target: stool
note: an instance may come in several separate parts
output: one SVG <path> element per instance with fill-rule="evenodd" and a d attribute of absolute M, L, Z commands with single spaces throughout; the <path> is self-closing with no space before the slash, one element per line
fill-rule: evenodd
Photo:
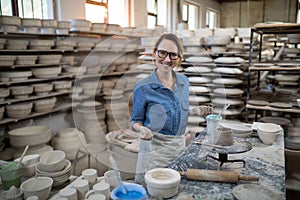
<path fill-rule="evenodd" d="M 74 158 L 74 163 L 73 174 L 77 173 L 76 172 L 76 167 L 77 163 L 80 158 L 79 157 L 80 153 L 83 154 L 83 157 L 88 156 L 88 168 L 92 167 L 90 165 L 91 161 L 91 157 L 94 152 L 91 151 L 92 147 L 92 145 L 96 145 L 91 143 L 92 144 L 87 144 L 85 148 L 84 146 L 80 147 L 76 153 L 75 160 Z M 96 161 L 96 168 L 98 171 L 98 163 L 97 159 L 95 159 Z"/>

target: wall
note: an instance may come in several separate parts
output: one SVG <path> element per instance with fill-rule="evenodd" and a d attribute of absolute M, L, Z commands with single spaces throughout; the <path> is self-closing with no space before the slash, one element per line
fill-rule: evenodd
<path fill-rule="evenodd" d="M 57 20 L 62 20 L 79 19 L 85 19 L 85 0 L 55 0 L 55 5 L 57 12 Z"/>
<path fill-rule="evenodd" d="M 221 22 L 220 27 L 249 27 L 253 26 L 257 23 L 267 22 L 269 21 L 284 22 L 296 23 L 296 12 L 297 0 L 260 0 L 252 1 L 248 1 L 224 2 L 221 3 Z"/>

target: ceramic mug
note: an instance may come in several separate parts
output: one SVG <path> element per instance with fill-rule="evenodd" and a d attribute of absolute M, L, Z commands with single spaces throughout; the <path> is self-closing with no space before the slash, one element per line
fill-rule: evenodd
<path fill-rule="evenodd" d="M 102 194 L 105 195 L 106 199 L 109 199 L 110 197 L 110 185 L 108 183 L 104 182 L 102 182 L 95 184 L 93 187 L 93 189 L 94 193 L 98 194 Z"/>
<path fill-rule="evenodd" d="M 89 183 L 88 181 L 83 179 L 84 180 L 77 180 L 73 182 L 72 181 L 72 186 L 77 190 L 77 194 L 78 200 L 82 200 L 84 199 L 86 194 L 89 190 Z"/>
<path fill-rule="evenodd" d="M 96 169 L 88 168 L 90 169 L 86 169 L 82 171 L 82 174 L 85 180 L 87 180 L 89 183 L 90 189 L 97 181 L 97 175 L 98 177 L 97 171 Z"/>
<path fill-rule="evenodd" d="M 63 197 L 69 200 L 77 200 L 77 191 L 76 189 L 72 187 L 68 187 L 68 188 L 61 189 L 58 194 L 59 194 L 60 197 Z"/>
<path fill-rule="evenodd" d="M 106 200 L 106 199 L 105 195 L 101 194 L 92 194 L 86 199 L 89 200 Z"/>
<path fill-rule="evenodd" d="M 114 170 L 108 170 L 110 171 L 106 171 L 104 174 L 104 176 L 105 182 L 109 184 L 110 185 L 110 189 L 112 190 L 119 185 L 119 184 L 116 174 Z"/>

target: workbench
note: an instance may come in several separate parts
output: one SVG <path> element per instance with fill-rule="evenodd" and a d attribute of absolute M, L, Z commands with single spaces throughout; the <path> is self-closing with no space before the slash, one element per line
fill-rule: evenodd
<path fill-rule="evenodd" d="M 259 181 L 238 181 L 238 183 L 229 183 L 206 181 L 192 180 L 188 180 L 183 176 L 179 187 L 179 192 L 177 196 L 170 198 L 173 199 L 223 199 L 236 199 L 233 193 L 233 187 L 243 184 L 257 184 L 261 187 L 271 191 L 279 197 L 279 199 L 286 199 L 285 182 L 285 170 L 284 147 L 284 137 L 282 133 L 274 144 L 268 145 L 263 144 L 257 136 L 253 136 L 246 138 L 236 138 L 235 140 L 248 142 L 252 145 L 252 149 L 243 153 L 229 154 L 225 157 L 229 160 L 238 160 L 232 163 L 228 162 L 223 163 L 217 159 L 221 154 L 215 151 L 217 148 L 211 146 L 203 145 L 196 142 L 207 143 L 211 142 L 210 136 L 204 131 L 195 138 L 195 139 L 174 162 L 169 165 L 169 167 L 178 171 L 184 171 L 188 168 L 230 171 L 238 172 L 238 174 L 255 176 L 259 177 Z M 244 162 L 238 162 L 242 160 Z"/>

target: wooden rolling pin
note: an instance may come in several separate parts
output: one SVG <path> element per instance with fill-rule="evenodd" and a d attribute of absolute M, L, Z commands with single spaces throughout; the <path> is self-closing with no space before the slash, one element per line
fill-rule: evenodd
<path fill-rule="evenodd" d="M 181 176 L 185 176 L 187 179 L 194 180 L 210 181 L 219 182 L 223 182 L 236 183 L 240 180 L 251 181 L 258 181 L 259 179 L 259 177 L 255 176 L 251 176 L 241 175 L 237 172 L 221 171 L 208 170 L 196 169 L 187 169 L 187 171 L 185 172 L 179 172 Z"/>

